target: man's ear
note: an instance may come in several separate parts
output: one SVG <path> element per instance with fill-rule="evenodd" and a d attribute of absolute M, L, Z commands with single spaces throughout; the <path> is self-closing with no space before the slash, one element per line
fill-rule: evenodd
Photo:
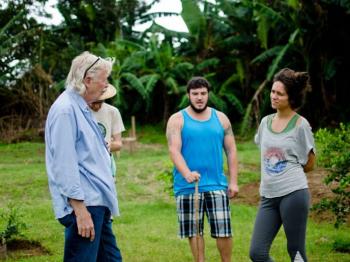
<path fill-rule="evenodd" d="M 88 76 L 83 79 L 83 83 L 87 86 L 91 84 L 92 78 Z"/>

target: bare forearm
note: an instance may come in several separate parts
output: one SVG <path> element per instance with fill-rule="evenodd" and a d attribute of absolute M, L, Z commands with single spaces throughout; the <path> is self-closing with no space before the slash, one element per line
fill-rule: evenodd
<path fill-rule="evenodd" d="M 305 166 L 303 167 L 304 171 L 305 172 L 309 172 L 313 170 L 314 168 L 316 158 L 314 153 L 312 152 L 314 151 L 310 151 L 309 155 L 308 156 L 308 160 Z"/>
<path fill-rule="evenodd" d="M 314 161 L 312 160 L 313 161 L 308 161 L 307 163 L 303 168 L 304 172 L 306 173 L 311 171 L 314 170 Z"/>
<path fill-rule="evenodd" d="M 79 214 L 85 212 L 87 210 L 83 200 L 69 199 L 69 202 L 73 209 L 76 214 Z"/>
<path fill-rule="evenodd" d="M 113 152 L 120 151 L 122 147 L 123 146 L 122 141 L 112 141 L 110 145 L 110 151 Z"/>
<path fill-rule="evenodd" d="M 230 184 L 231 183 L 237 184 L 238 182 L 238 161 L 236 155 L 237 154 L 232 153 L 228 153 L 227 156 L 228 172 Z"/>
<path fill-rule="evenodd" d="M 237 185 L 238 167 L 237 153 L 235 141 L 232 128 L 230 123 L 227 118 L 226 126 L 227 124 L 227 126 L 224 131 L 225 135 L 224 146 L 227 158 L 227 162 L 229 174 L 229 180 L 230 184 L 232 184 Z"/>
<path fill-rule="evenodd" d="M 238 173 L 237 168 L 230 168 L 229 171 L 229 179 L 230 183 L 232 183 L 237 184 L 238 182 Z"/>
<path fill-rule="evenodd" d="M 90 213 L 87 209 L 84 202 L 82 200 L 70 199 L 69 202 L 73 208 L 76 217 L 78 232 L 79 235 L 83 237 L 88 238 L 92 241 L 94 240 L 95 236 L 94 224 Z"/>
<path fill-rule="evenodd" d="M 235 150 L 232 150 L 227 153 L 227 160 L 229 175 L 228 173 L 229 176 L 228 195 L 230 199 L 234 197 L 238 194 L 239 189 L 238 184 L 238 162 Z"/>

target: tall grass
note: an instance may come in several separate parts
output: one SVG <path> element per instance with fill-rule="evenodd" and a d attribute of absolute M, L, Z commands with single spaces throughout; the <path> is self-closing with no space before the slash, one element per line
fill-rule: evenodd
<path fill-rule="evenodd" d="M 147 137 L 147 131 L 138 131 L 142 143 L 138 145 L 136 152 L 130 153 L 125 150 L 121 152 L 117 162 L 118 171 L 117 176 L 117 186 L 121 212 L 121 216 L 114 219 L 113 228 L 116 234 L 118 243 L 126 262 L 151 262 L 155 261 L 174 262 L 192 261 L 191 254 L 186 240 L 180 240 L 177 236 L 177 219 L 174 198 L 164 191 L 165 183 L 156 177 L 171 165 L 162 134 L 153 134 L 145 140 L 141 137 Z M 20 143 L 9 145 L 0 145 L 0 207 L 4 207 L 10 201 L 20 207 L 24 214 L 24 220 L 29 227 L 23 232 L 26 239 L 38 241 L 51 253 L 38 256 L 28 256 L 24 254 L 19 258 L 17 253 L 11 253 L 7 261 L 62 261 L 64 232 L 63 228 L 54 218 L 44 165 L 44 143 Z M 335 230 L 332 224 L 324 223 L 317 223 L 310 221 L 308 225 L 307 244 L 307 250 L 310 261 L 350 261 L 350 254 L 336 253 L 332 251 L 332 243 L 337 236 L 348 236 L 350 232 L 349 227 L 344 227 L 340 230 Z M 235 204 L 232 207 L 232 223 L 234 234 L 233 262 L 248 261 L 248 249 L 257 207 Z M 240 183 L 247 183 L 258 180 L 259 167 L 259 154 L 253 143 L 238 144 L 241 173 L 244 178 Z M 282 229 L 273 244 L 271 252 L 276 261 L 289 261 Z M 220 261 L 214 240 L 209 237 L 208 224 L 205 231 L 207 261 Z M 160 144 L 150 144 L 149 141 L 158 141 Z"/>

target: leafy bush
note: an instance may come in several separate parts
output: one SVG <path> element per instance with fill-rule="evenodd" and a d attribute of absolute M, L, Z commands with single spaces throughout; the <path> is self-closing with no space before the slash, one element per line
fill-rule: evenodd
<path fill-rule="evenodd" d="M 341 123 L 339 128 L 333 130 L 325 129 L 320 129 L 316 134 L 316 138 L 319 143 L 319 163 L 330 170 L 330 174 L 325 179 L 325 184 L 330 185 L 335 196 L 333 199 L 322 199 L 321 202 L 314 206 L 314 209 L 323 210 L 330 210 L 335 214 L 336 218 L 335 227 L 337 228 L 346 221 L 350 212 L 350 133 L 350 124 L 345 125 Z"/>
<path fill-rule="evenodd" d="M 4 244 L 13 237 L 16 236 L 21 236 L 21 230 L 26 228 L 26 224 L 22 221 L 22 214 L 20 213 L 18 208 L 13 205 L 9 205 L 8 207 L 1 209 L 0 210 L 0 244 Z"/>
<path fill-rule="evenodd" d="M 157 180 L 160 181 L 162 181 L 165 185 L 164 192 L 168 193 L 171 197 L 172 196 L 174 195 L 173 188 L 173 165 L 169 162 L 157 176 Z"/>
<path fill-rule="evenodd" d="M 338 237 L 333 244 L 333 250 L 337 251 L 338 252 L 346 253 L 350 253 L 350 242 L 349 238 L 342 238 Z"/>

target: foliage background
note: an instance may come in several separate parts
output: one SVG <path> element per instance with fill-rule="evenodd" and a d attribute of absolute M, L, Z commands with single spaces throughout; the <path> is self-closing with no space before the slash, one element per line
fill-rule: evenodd
<path fill-rule="evenodd" d="M 170 114 L 187 105 L 185 86 L 189 78 L 196 75 L 205 76 L 212 85 L 210 100 L 211 105 L 226 113 L 237 130 L 241 130 L 241 136 L 253 133 L 261 117 L 271 112 L 268 93 L 273 75 L 282 67 L 309 72 L 313 89 L 307 95 L 307 103 L 300 111 L 310 122 L 315 132 L 320 128 L 339 126 L 341 122 L 348 123 L 350 118 L 350 109 L 347 95 L 350 82 L 347 71 L 350 66 L 350 2 L 346 0 L 218 0 L 214 1 L 196 0 L 182 0 L 182 13 L 163 12 L 147 13 L 158 0 L 145 1 L 137 0 L 57 0 L 57 7 L 64 19 L 60 25 L 48 25 L 40 23 L 33 18 L 32 13 L 48 17 L 43 7 L 47 0 L 2 0 L 0 4 L 0 141 L 7 143 L 33 140 L 37 142 L 42 134 L 47 113 L 51 104 L 64 88 L 64 82 L 73 58 L 87 49 L 99 56 L 111 56 L 116 58 L 111 80 L 118 90 L 118 95 L 110 102 L 119 108 L 126 123 L 135 114 L 138 125 L 150 124 L 149 130 L 153 130 L 156 123 L 164 126 Z M 26 233 L 29 238 L 40 241 L 51 250 L 59 250 L 55 244 L 62 242 L 61 228 L 52 219 L 43 167 L 42 144 L 27 146 L 21 143 L 12 145 L 0 144 L 1 156 L 9 154 L 9 158 L 1 159 L 0 207 L 10 198 L 21 202 L 32 225 Z M 133 174 L 131 183 L 122 184 L 122 202 L 126 211 L 141 209 L 134 217 L 126 215 L 116 229 L 126 250 L 126 254 L 132 254 L 131 246 L 142 246 L 144 238 L 138 237 L 133 245 L 127 245 L 127 239 L 133 232 L 160 220 L 172 225 L 170 217 L 155 217 L 145 211 L 154 208 L 167 215 L 173 212 L 173 206 L 166 201 L 147 202 L 153 195 L 154 177 L 145 176 L 145 169 L 135 169 L 128 158 L 121 165 L 122 175 Z M 309 234 L 310 252 L 316 260 L 329 259 L 344 261 L 342 255 L 331 253 L 331 243 L 339 232 L 330 230 L 331 225 L 317 225 L 311 224 L 311 230 Z M 138 153 L 139 165 L 150 163 L 146 170 L 151 174 L 168 168 L 169 162 L 164 164 L 165 148 L 158 151 L 148 147 Z M 154 19 L 163 16 L 181 16 L 188 27 L 188 33 L 171 31 L 156 23 Z M 242 214 L 242 220 L 237 220 L 236 228 L 241 228 L 248 218 L 254 216 L 255 209 L 239 207 L 233 211 Z M 165 240 L 158 237 L 156 228 L 148 238 L 151 243 L 164 244 Z M 133 31 L 134 25 L 152 21 L 151 26 L 143 32 Z M 285 256 L 282 246 L 275 249 L 281 262 Z M 129 226 L 141 213 L 146 215 L 144 220 L 139 219 L 134 228 Z M 140 250 L 141 256 L 147 256 L 146 251 L 156 250 L 153 245 Z M 237 249 L 246 257 L 247 245 L 238 245 Z M 243 171 L 245 182 L 249 181 L 254 172 Z M 348 195 L 349 173 L 343 173 L 347 183 L 344 190 Z M 180 255 L 185 253 L 185 245 L 175 253 Z M 169 232 L 174 229 L 164 226 L 161 231 Z M 145 158 L 151 150 L 155 159 Z M 170 241 L 169 250 L 178 243 Z M 33 219 L 37 215 L 41 216 L 45 221 Z M 165 256 L 169 253 L 166 247 L 162 252 Z M 62 256 L 53 251 L 56 258 Z M 246 161 L 252 161 L 249 154 Z M 241 239 L 245 244 L 249 239 Z M 282 240 L 278 245 L 285 245 Z"/>
<path fill-rule="evenodd" d="M 186 105 L 185 86 L 190 76 L 199 75 L 207 77 L 212 85 L 211 104 L 226 113 L 234 124 L 242 125 L 242 133 L 251 127 L 255 128 L 261 117 L 270 112 L 268 94 L 273 74 L 283 66 L 310 72 L 312 89 L 307 98 L 307 103 L 301 111 L 315 128 L 333 126 L 349 120 L 350 111 L 346 93 L 350 83 L 347 73 L 350 61 L 350 5 L 348 1 L 322 0 L 314 1 L 292 0 L 239 0 L 218 0 L 209 2 L 204 0 L 182 0 L 182 10 L 180 14 L 168 12 L 148 13 L 151 7 L 159 1 L 113 0 L 84 1 L 58 0 L 57 7 L 64 19 L 60 25 L 47 25 L 37 22 L 31 14 L 47 16 L 43 7 L 45 0 L 7 0 L 0 3 L 0 119 L 1 139 L 9 142 L 30 139 L 33 135 L 30 130 L 42 129 L 49 106 L 64 87 L 64 81 L 73 58 L 85 50 L 89 50 L 100 56 L 112 56 L 117 59 L 112 75 L 112 81 L 118 90 L 118 95 L 111 102 L 118 107 L 127 121 L 134 114 L 139 123 L 165 123 L 169 115 Z M 156 24 L 153 19 L 164 16 L 182 16 L 188 28 L 189 33 L 175 32 Z M 133 31 L 133 25 L 153 21 L 151 26 L 144 32 Z"/>

